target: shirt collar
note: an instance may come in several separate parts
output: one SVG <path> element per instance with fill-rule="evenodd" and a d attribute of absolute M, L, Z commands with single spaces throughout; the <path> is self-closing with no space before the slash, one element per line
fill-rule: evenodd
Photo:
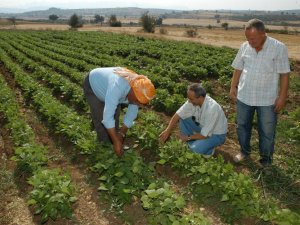
<path fill-rule="evenodd" d="M 262 50 L 265 50 L 269 45 L 269 41 L 270 43 L 269 38 L 266 34 L 266 39 L 263 45 Z"/>
<path fill-rule="evenodd" d="M 202 105 L 203 106 L 199 106 L 201 110 L 203 108 L 205 108 L 203 107 L 207 104 L 209 96 L 207 94 L 204 99 L 204 101 Z"/>

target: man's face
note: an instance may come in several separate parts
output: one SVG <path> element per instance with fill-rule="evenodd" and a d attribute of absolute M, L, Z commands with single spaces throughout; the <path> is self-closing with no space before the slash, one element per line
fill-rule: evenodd
<path fill-rule="evenodd" d="M 245 35 L 250 46 L 256 49 L 258 49 L 262 48 L 263 45 L 266 37 L 266 33 L 262 31 L 258 31 L 254 28 L 252 28 L 250 29 L 245 31 Z"/>
<path fill-rule="evenodd" d="M 196 106 L 202 105 L 201 104 L 201 98 L 204 98 L 201 96 L 197 98 L 198 97 L 196 97 L 194 92 L 189 90 L 187 93 L 187 97 L 189 102 Z"/>

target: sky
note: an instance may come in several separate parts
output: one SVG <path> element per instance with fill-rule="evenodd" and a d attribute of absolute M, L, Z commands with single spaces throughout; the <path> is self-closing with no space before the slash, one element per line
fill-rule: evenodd
<path fill-rule="evenodd" d="M 16 10 L 26 11 L 30 10 L 47 9 L 51 7 L 75 9 L 78 8 L 103 8 L 126 7 L 154 8 L 187 10 L 208 9 L 220 9 L 243 10 L 263 10 L 270 11 L 279 10 L 300 9 L 300 0 L 250 0 L 246 1 L 238 0 L 110 0 L 112 1 L 104 0 L 47 0 L 0 0 L 0 12 L 8 9 L 11 10 Z"/>

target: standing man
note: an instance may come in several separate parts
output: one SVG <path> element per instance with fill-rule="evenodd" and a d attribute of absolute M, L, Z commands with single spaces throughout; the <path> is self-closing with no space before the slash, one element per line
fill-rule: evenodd
<path fill-rule="evenodd" d="M 257 19 L 253 19 L 247 22 L 245 29 L 245 34 L 247 41 L 242 44 L 232 64 L 234 71 L 231 83 L 230 96 L 232 100 L 236 101 L 237 105 L 237 131 L 239 143 L 241 147 L 241 152 L 234 157 L 235 162 L 240 162 L 250 155 L 251 152 L 250 143 L 252 123 L 255 110 L 257 114 L 258 132 L 259 136 L 260 162 L 262 166 L 266 166 L 271 165 L 274 151 L 274 146 L 275 132 L 277 121 L 277 113 L 284 108 L 288 92 L 289 80 L 289 75 L 290 69 L 287 49 L 285 45 L 277 40 L 267 36 L 263 22 Z"/>
<path fill-rule="evenodd" d="M 160 135 L 160 141 L 165 142 L 170 135 L 172 130 L 179 120 L 180 133 L 180 139 L 188 144 L 189 148 L 194 152 L 201 154 L 208 158 L 214 154 L 215 147 L 221 145 L 225 142 L 227 131 L 227 120 L 221 106 L 213 99 L 209 96 L 207 96 L 205 91 L 199 83 L 195 83 L 188 86 L 187 95 L 188 101 L 180 107 L 171 119 L 167 127 Z"/>
<path fill-rule="evenodd" d="M 136 119 L 138 111 L 138 106 L 146 105 L 155 95 L 155 89 L 151 81 L 145 75 L 139 75 L 132 71 L 121 67 L 110 67 L 106 68 L 97 68 L 91 71 L 84 80 L 83 87 L 86 98 L 90 108 L 92 120 L 100 142 L 112 142 L 115 153 L 120 157 L 123 153 L 123 143 L 127 130 L 133 125 L 133 121 Z M 119 129 L 120 104 L 128 104 L 128 108 L 123 120 L 123 126 Z"/>

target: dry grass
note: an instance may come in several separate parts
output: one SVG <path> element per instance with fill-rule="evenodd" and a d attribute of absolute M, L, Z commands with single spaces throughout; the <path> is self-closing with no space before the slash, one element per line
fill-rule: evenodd
<path fill-rule="evenodd" d="M 206 16 L 202 18 L 202 17 L 198 19 L 176 18 L 169 18 L 163 19 L 163 24 L 166 25 L 174 25 L 199 26 L 206 27 L 210 25 L 214 27 L 216 27 L 221 28 L 221 24 L 225 22 L 229 24 L 229 29 L 230 27 L 239 28 L 243 28 L 246 23 L 247 22 L 233 20 L 225 19 L 221 19 L 219 24 L 216 19 L 212 18 L 213 16 L 209 15 L 211 16 Z M 119 20 L 123 23 L 125 23 L 129 24 L 130 22 L 134 23 L 138 23 L 140 19 L 136 18 L 122 18 Z M 283 30 L 286 28 L 283 26 L 268 25 L 266 26 L 268 29 L 277 30 Z M 300 28 L 298 27 L 288 27 L 288 30 L 292 31 L 296 31 L 295 30 L 300 32 Z M 300 22 L 300 21 L 287 21 L 288 23 L 295 24 L 299 24 Z"/>
<path fill-rule="evenodd" d="M 30 23 L 18 24 L 17 22 L 17 24 L 15 27 L 12 25 L 0 27 L 0 29 L 9 29 L 26 30 L 68 30 L 69 28 L 69 26 L 67 25 L 53 24 L 41 23 Z"/>

